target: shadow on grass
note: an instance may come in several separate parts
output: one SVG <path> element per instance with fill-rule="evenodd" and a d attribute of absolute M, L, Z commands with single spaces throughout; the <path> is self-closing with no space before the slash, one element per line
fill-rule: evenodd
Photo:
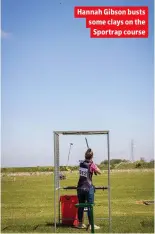
<path fill-rule="evenodd" d="M 49 227 L 54 228 L 55 224 L 51 222 L 48 222 L 44 223 L 35 225 L 32 229 L 34 231 L 41 227 Z M 62 227 L 67 228 L 75 228 L 73 229 L 77 228 L 74 226 L 63 224 L 60 223 L 60 224 L 55 225 L 58 227 L 56 228 L 60 227 L 64 228 Z M 12 226 L 8 225 L 10 226 L 6 226 L 0 230 L 2 231 L 0 232 L 6 231 L 11 228 L 14 226 Z"/>
<path fill-rule="evenodd" d="M 35 230 L 39 227 L 43 227 L 41 226 L 46 227 L 44 226 L 49 227 L 50 227 L 54 228 L 55 224 L 51 222 L 46 222 L 48 223 L 40 224 L 37 225 L 32 229 Z M 58 224 L 55 226 L 60 227 L 72 228 L 70 227 L 75 228 L 77 227 L 69 225 L 65 224 L 60 224 L 62 223 Z"/>
<path fill-rule="evenodd" d="M 140 226 L 145 227 L 154 227 L 154 223 L 151 221 L 143 221 L 139 223 L 142 225 Z"/>
<path fill-rule="evenodd" d="M 115 233 L 153 233 L 154 229 L 154 219 L 152 216 L 148 217 L 140 216 L 134 216 L 122 217 L 118 216 L 120 217 L 113 217 L 112 222 L 112 232 Z M 43 222 L 34 223 L 30 225 L 25 223 L 10 225 L 5 225 L 1 230 L 2 233 L 18 233 L 16 232 L 22 233 L 20 232 L 29 233 L 46 233 L 53 233 L 54 227 L 54 222 L 45 221 L 41 221 Z M 68 225 L 61 224 L 57 224 L 57 228 L 58 228 L 57 232 L 66 233 L 75 233 L 79 232 L 76 227 Z M 108 233 L 109 228 L 108 221 L 103 220 L 105 221 L 100 221 L 96 223 L 99 227 L 100 225 L 100 230 L 95 230 L 96 233 Z M 86 230 L 80 230 L 81 234 L 83 231 L 86 232 Z"/>
<path fill-rule="evenodd" d="M 9 228 L 11 226 L 7 226 L 2 229 L 0 230 L 3 231 Z"/>

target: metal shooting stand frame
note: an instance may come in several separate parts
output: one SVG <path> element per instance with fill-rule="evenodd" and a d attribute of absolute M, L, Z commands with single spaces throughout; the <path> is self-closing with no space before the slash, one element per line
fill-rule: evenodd
<path fill-rule="evenodd" d="M 94 188 L 99 189 L 105 190 L 104 189 L 108 190 L 108 218 L 99 218 L 100 220 L 107 219 L 109 220 L 109 232 L 111 232 L 111 198 L 110 179 L 110 148 L 109 135 L 109 131 L 55 131 L 53 132 L 54 136 L 54 229 L 56 234 L 56 231 L 57 223 L 60 224 L 60 219 L 61 221 L 60 214 L 60 190 L 63 189 L 67 189 L 65 190 L 72 189 L 76 189 L 76 186 L 72 186 L 61 188 L 60 185 L 60 180 L 59 175 L 60 171 L 59 158 L 60 160 L 59 147 L 59 135 L 106 135 L 107 137 L 107 146 L 108 166 L 108 186 L 104 186 L 96 187 Z M 57 210 L 57 206 L 58 208 L 58 213 Z M 58 219 L 58 223 L 57 221 Z"/>

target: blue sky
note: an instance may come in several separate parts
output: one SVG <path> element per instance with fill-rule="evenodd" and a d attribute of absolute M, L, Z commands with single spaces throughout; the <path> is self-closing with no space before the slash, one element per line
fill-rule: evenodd
<path fill-rule="evenodd" d="M 140 0 L 112 0 L 75 0 L 2 0 L 2 127 L 2 157 L 1 162 L 3 167 L 9 166 L 22 166 L 53 165 L 53 130 L 110 130 L 111 158 L 131 158 L 131 138 L 135 141 L 134 156 L 135 160 L 144 157 L 149 160 L 153 158 L 153 43 L 154 39 L 153 10 L 153 0 L 148 1 Z M 102 6 L 104 1 L 104 6 L 149 6 L 149 39 L 89 39 L 89 29 L 85 29 L 85 19 L 74 19 L 74 6 Z M 83 136 L 74 137 L 70 136 L 60 138 L 60 149 L 61 163 L 65 165 L 67 161 L 67 156 L 70 142 L 74 143 L 71 155 L 70 164 L 76 164 L 82 158 L 86 148 Z M 106 144 L 103 136 L 89 136 L 88 140 L 95 153 L 95 161 L 99 162 L 106 159 Z"/>

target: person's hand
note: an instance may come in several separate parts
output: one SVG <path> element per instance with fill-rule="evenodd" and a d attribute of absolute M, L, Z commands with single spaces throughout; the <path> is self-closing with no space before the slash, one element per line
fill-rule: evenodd
<path fill-rule="evenodd" d="M 99 174 L 101 174 L 101 170 L 97 167 L 96 173 Z"/>

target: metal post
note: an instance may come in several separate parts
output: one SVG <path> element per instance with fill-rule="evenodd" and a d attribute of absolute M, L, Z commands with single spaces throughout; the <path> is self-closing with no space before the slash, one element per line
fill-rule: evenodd
<path fill-rule="evenodd" d="M 109 214 L 109 233 L 111 233 L 111 194 L 110 179 L 110 150 L 109 135 L 109 131 L 107 134 L 107 142 L 108 156 L 108 206 L 109 210 L 108 208 Z"/>
<path fill-rule="evenodd" d="M 57 191 L 58 189 L 57 194 L 58 210 L 58 222 L 60 225 L 60 175 L 59 177 L 60 173 L 59 156 L 60 158 L 59 151 L 59 135 L 57 135 L 57 151 L 56 152 L 57 156 L 56 154 L 57 162 L 57 166 L 56 164 L 57 170 L 57 180 L 56 178 L 57 182 Z"/>
<path fill-rule="evenodd" d="M 59 225 L 60 223 L 60 189 L 58 189 L 58 213 L 59 211 L 58 215 Z"/>
<path fill-rule="evenodd" d="M 60 198 L 60 193 L 59 189 L 60 185 L 59 176 L 59 136 L 55 131 L 54 133 L 54 179 L 55 177 L 54 182 L 54 224 L 55 232 L 56 234 L 57 218 L 57 201 L 58 203 L 58 208 L 59 206 L 58 214 L 58 219 L 60 224 L 60 200 L 59 202 Z M 58 193 L 57 191 L 58 189 Z"/>
<path fill-rule="evenodd" d="M 56 234 L 56 178 L 57 174 L 56 167 L 56 135 L 54 132 L 54 231 Z"/>
<path fill-rule="evenodd" d="M 93 210 L 93 206 L 90 207 L 91 216 L 90 214 L 91 218 L 91 233 L 95 233 L 94 228 L 94 217 Z"/>

